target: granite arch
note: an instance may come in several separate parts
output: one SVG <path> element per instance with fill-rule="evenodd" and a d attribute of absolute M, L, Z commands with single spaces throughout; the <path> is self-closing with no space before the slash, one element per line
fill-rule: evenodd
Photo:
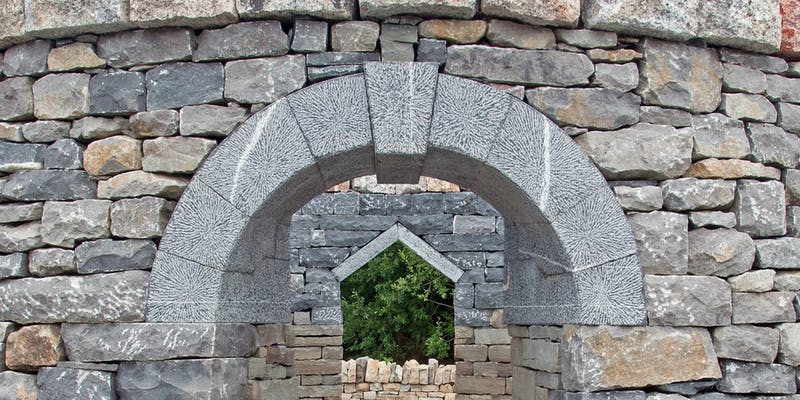
<path fill-rule="evenodd" d="M 506 220 L 506 262 L 508 275 L 504 314 L 507 323 L 522 325 L 544 324 L 637 325 L 645 322 L 642 274 L 633 237 L 624 214 L 599 171 L 560 128 L 524 102 L 477 82 L 438 73 L 435 63 L 367 63 L 364 73 L 316 83 L 272 104 L 240 125 L 206 160 L 180 200 L 162 240 L 151 274 L 147 314 L 149 322 L 225 322 L 282 323 L 289 320 L 288 230 L 291 213 L 328 187 L 354 177 L 375 173 L 383 183 L 413 182 L 421 175 L 445 179 L 471 189 L 498 209 Z"/>

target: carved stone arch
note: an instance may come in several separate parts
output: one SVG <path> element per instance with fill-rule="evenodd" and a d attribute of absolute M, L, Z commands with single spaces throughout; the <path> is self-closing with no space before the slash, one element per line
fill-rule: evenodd
<path fill-rule="evenodd" d="M 281 323 L 289 320 L 288 230 L 291 213 L 328 187 L 358 176 L 377 174 L 380 182 L 415 182 L 421 174 L 447 180 L 469 188 L 496 207 L 506 220 L 506 263 L 508 279 L 504 315 L 507 323 L 523 325 L 542 324 L 595 324 L 636 325 L 645 322 L 642 275 L 632 235 L 623 212 L 599 171 L 560 128 L 524 102 L 481 83 L 438 73 L 434 63 L 367 63 L 364 72 L 315 84 L 284 98 L 248 119 L 207 158 L 178 204 L 162 240 L 151 275 L 147 319 L 154 322 L 228 322 Z"/>

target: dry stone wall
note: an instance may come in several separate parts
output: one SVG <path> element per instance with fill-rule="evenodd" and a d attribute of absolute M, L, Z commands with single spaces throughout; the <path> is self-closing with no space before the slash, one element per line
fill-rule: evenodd
<path fill-rule="evenodd" d="M 311 312 L 297 312 L 290 326 L 154 324 L 144 322 L 149 274 L 165 225 L 195 170 L 232 129 L 262 107 L 313 82 L 362 71 L 366 61 L 422 61 L 438 63 L 443 73 L 481 80 L 524 100 L 564 128 L 610 182 L 636 236 L 645 285 L 648 321 L 645 327 L 508 327 L 508 343 L 478 343 L 478 331 L 462 332 L 454 391 L 469 400 L 512 395 L 520 399 L 790 399 L 796 397 L 800 348 L 796 309 L 800 280 L 800 78 L 797 5 L 793 0 L 680 2 L 666 9 L 663 2 L 611 0 L 566 1 L 417 1 L 363 0 L 359 2 L 210 0 L 196 2 L 11 0 L 0 4 L 0 73 L 0 322 L 0 397 L 16 399 L 246 398 L 277 399 L 338 397 L 342 393 L 340 337 L 312 323 Z M 489 364 L 511 354 L 511 377 Z M 295 347 L 319 348 L 309 358 L 298 357 Z"/>

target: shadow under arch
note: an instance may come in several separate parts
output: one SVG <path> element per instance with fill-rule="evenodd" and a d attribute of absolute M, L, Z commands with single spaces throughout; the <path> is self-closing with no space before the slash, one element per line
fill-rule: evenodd
<path fill-rule="evenodd" d="M 290 321 L 288 251 L 289 221 L 292 213 L 326 188 L 355 177 L 376 173 L 382 182 L 416 182 L 420 175 L 444 179 L 468 188 L 491 203 L 505 217 L 507 285 L 504 310 L 505 323 L 523 325 L 543 324 L 640 325 L 645 321 L 642 275 L 628 222 L 599 171 L 560 128 L 524 102 L 488 86 L 469 80 L 438 73 L 435 63 L 367 63 L 364 74 L 346 76 L 311 85 L 275 103 L 245 121 L 205 161 L 178 204 L 160 244 L 150 280 L 147 316 L 149 322 L 223 322 L 281 323 Z"/>

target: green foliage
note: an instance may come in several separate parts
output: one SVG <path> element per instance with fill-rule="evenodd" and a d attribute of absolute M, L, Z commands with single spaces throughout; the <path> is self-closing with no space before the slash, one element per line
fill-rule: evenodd
<path fill-rule="evenodd" d="M 391 246 L 341 283 L 342 310 L 344 317 L 344 347 L 346 359 L 367 356 L 388 361 L 401 362 L 412 359 L 425 362 L 432 357 L 446 362 L 452 361 L 454 329 L 453 304 L 453 283 L 414 252 L 399 242 Z"/>

